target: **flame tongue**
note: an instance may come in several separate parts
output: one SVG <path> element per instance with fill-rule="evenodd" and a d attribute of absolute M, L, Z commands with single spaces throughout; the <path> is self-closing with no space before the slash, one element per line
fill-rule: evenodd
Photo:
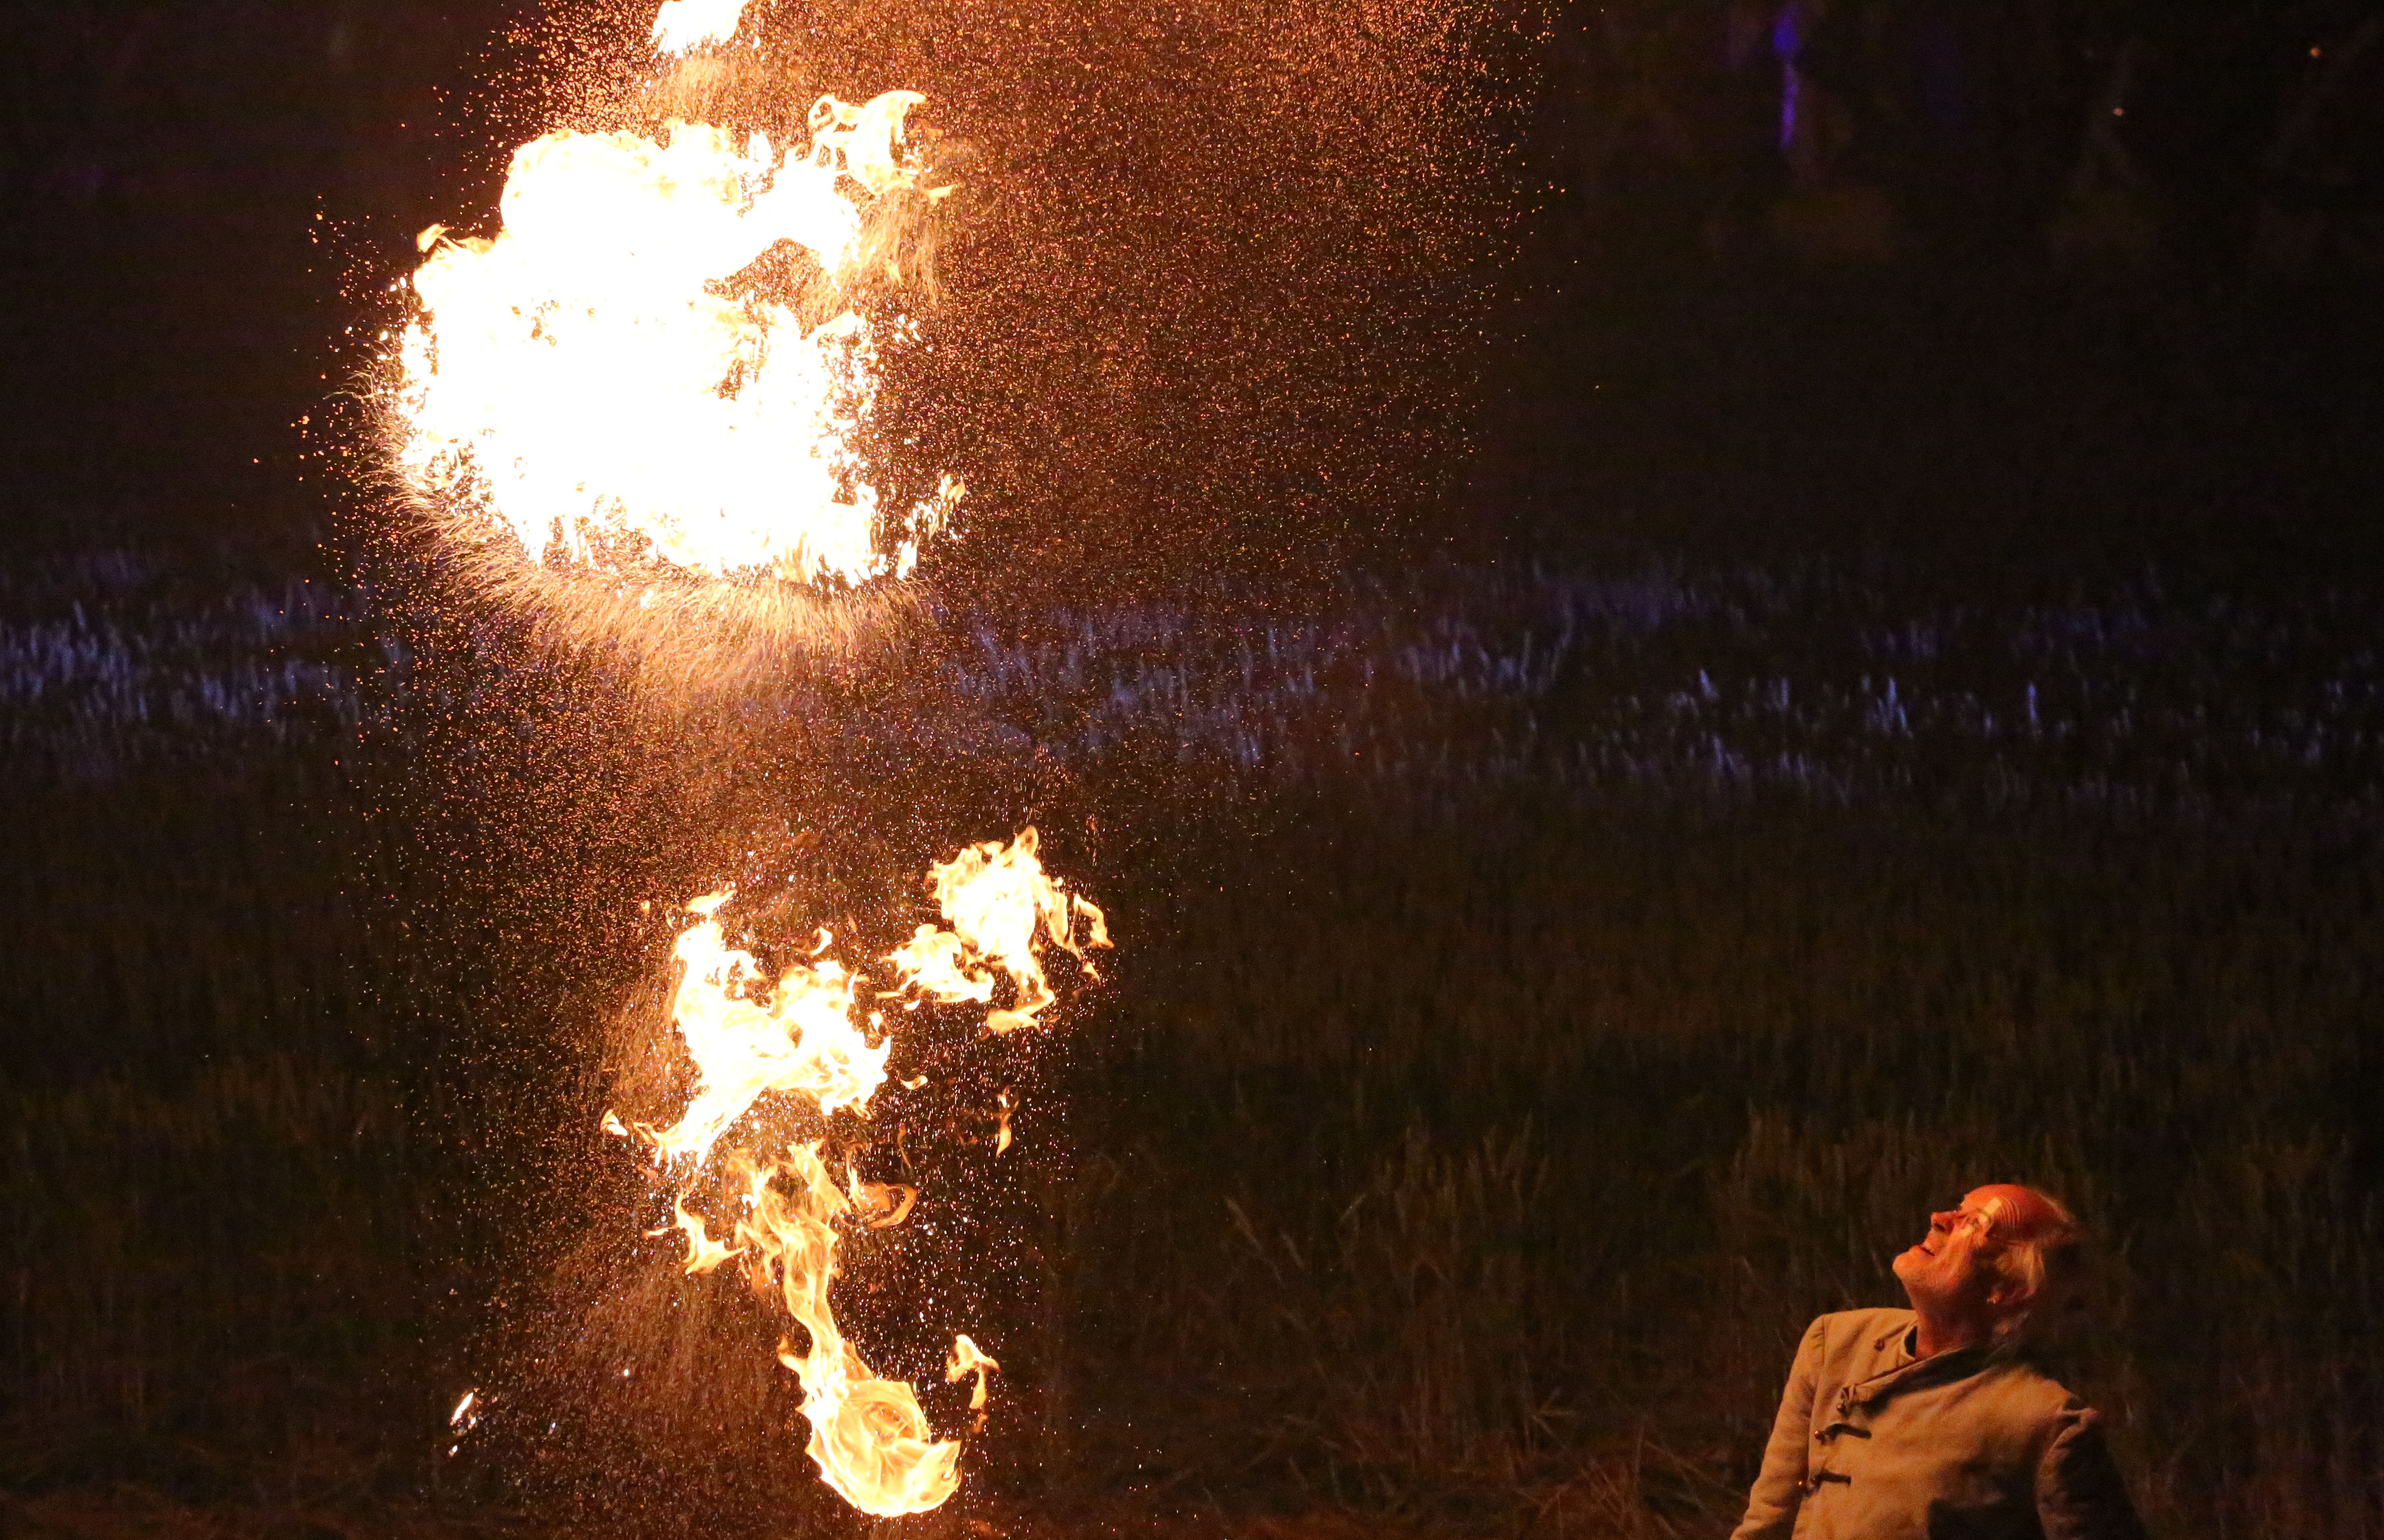
<path fill-rule="evenodd" d="M 1015 997 L 1012 1006 L 989 1012 L 987 1025 L 991 1031 L 1005 1032 L 1032 1025 L 1055 999 L 1038 952 L 1047 941 L 1077 960 L 1086 974 L 1099 976 L 1085 950 L 1111 946 L 1102 910 L 1046 876 L 1039 862 L 1037 831 L 1030 826 L 1009 847 L 994 840 L 964 848 L 952 861 L 933 867 L 929 878 L 949 930 L 924 925 L 890 957 L 905 987 L 944 1003 L 992 1001 L 998 974 L 1011 979 Z M 1086 922 L 1083 940 L 1076 936 L 1078 920 Z"/>
<path fill-rule="evenodd" d="M 685 1206 L 685 1196 L 683 1192 L 674 1198 L 672 1224 L 646 1233 L 651 1237 L 665 1235 L 674 1227 L 683 1233 L 689 1250 L 682 1271 L 690 1275 L 707 1272 L 742 1252 L 742 1248 L 714 1240 L 702 1217 L 690 1212 Z"/>
<path fill-rule="evenodd" d="M 959 1441 L 935 1441 L 912 1385 L 877 1378 L 837 1326 L 828 1298 L 838 1241 L 833 1221 L 851 1209 L 813 1145 L 793 1146 L 785 1163 L 756 1170 L 749 1187 L 750 1216 L 737 1227 L 739 1243 L 751 1248 L 756 1285 L 776 1288 L 809 1342 L 804 1352 L 782 1343 L 779 1357 L 804 1385 L 803 1415 L 812 1427 L 807 1449 L 827 1484 L 857 1509 L 884 1517 L 923 1512 L 941 1505 L 958 1486 Z"/>
<path fill-rule="evenodd" d="M 698 1070 L 698 1085 L 681 1118 L 666 1130 L 605 1114 L 605 1131 L 640 1135 L 682 1178 L 669 1222 L 649 1235 L 683 1234 L 687 1273 L 707 1273 L 736 1258 L 758 1290 L 781 1301 L 803 1345 L 782 1343 L 779 1358 L 801 1381 L 809 1452 L 829 1485 L 860 1510 L 887 1517 L 926 1511 L 942 1504 L 958 1486 L 960 1442 L 936 1439 L 913 1386 L 878 1377 L 838 1326 L 830 1302 L 841 1229 L 884 1229 L 903 1223 L 920 1196 L 914 1186 L 866 1180 L 848 1159 L 840 1188 L 814 1141 L 791 1145 L 783 1159 L 765 1161 L 733 1147 L 725 1163 L 744 1207 L 725 1241 L 687 1203 L 688 1183 L 705 1167 L 721 1139 L 765 1091 L 795 1093 L 825 1113 L 865 1108 L 885 1080 L 891 1037 L 873 1045 L 852 1018 L 859 979 L 826 955 L 834 939 L 824 930 L 810 961 L 792 965 L 771 986 L 754 954 L 729 945 L 718 913 L 731 894 L 726 889 L 696 899 L 672 952 L 679 970 L 672 1017 Z M 1054 946 L 1083 962 L 1086 948 L 1110 945 L 1100 911 L 1043 873 L 1033 828 L 1006 847 L 996 840 L 966 848 L 929 875 L 949 930 L 927 925 L 892 957 L 906 984 L 931 998 L 987 1003 L 989 1026 L 1026 1025 L 1054 999 L 1039 954 Z M 947 1381 L 971 1379 L 972 1432 L 982 1429 L 995 1360 L 962 1335 L 946 1360 Z M 1010 1146 L 1012 1098 L 1001 1090 L 996 1154 Z M 1010 1010 L 991 1009 L 998 975 L 1010 978 L 1017 1000 Z"/>

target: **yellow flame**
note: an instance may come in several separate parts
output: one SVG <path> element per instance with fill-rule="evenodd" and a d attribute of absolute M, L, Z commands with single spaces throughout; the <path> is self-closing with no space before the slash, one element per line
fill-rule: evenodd
<path fill-rule="evenodd" d="M 988 1012 L 987 1027 L 1000 1033 L 1029 1025 L 1056 1000 L 1038 954 L 1046 941 L 1075 958 L 1088 976 L 1099 976 L 1085 950 L 1111 946 L 1103 911 L 1045 875 L 1039 861 L 1037 830 L 1029 826 L 1008 846 L 993 840 L 963 848 L 952 861 L 933 866 L 929 880 L 949 930 L 922 924 L 910 940 L 891 954 L 901 987 L 943 1003 L 992 1002 L 998 974 L 1009 977 L 1014 992 L 1012 1006 Z M 1078 920 L 1085 922 L 1083 939 L 1077 938 Z"/>
<path fill-rule="evenodd" d="M 832 280 L 840 279 L 859 245 L 862 204 L 917 181 L 903 127 L 920 94 L 897 90 L 856 107 L 826 96 L 813 108 L 810 149 L 783 157 L 766 136 L 674 121 L 661 141 L 628 132 L 553 131 L 517 149 L 509 168 L 494 239 L 453 239 L 438 225 L 423 233 L 428 258 L 411 279 L 418 311 L 399 342 L 399 470 L 417 491 L 516 544 L 524 557 L 616 570 L 655 562 L 713 577 L 762 572 L 792 581 L 855 582 L 906 570 L 962 494 L 954 479 L 900 516 L 882 509 L 855 443 L 875 396 L 875 338 L 868 321 L 850 309 L 808 330 L 790 306 L 731 281 L 784 242 L 801 248 Z M 656 25 L 674 38 L 736 22 L 726 3 L 695 12 L 666 6 Z"/>
<path fill-rule="evenodd" d="M 923 1512 L 941 1505 L 958 1486 L 960 1442 L 935 1439 L 913 1385 L 879 1378 L 838 1327 L 830 1302 L 841 1225 L 885 1229 L 904 1222 L 920 1196 L 910 1185 L 867 1181 L 848 1160 L 840 1189 L 813 1142 L 794 1144 L 778 1161 L 731 1149 L 726 1167 L 742 1188 L 743 1214 L 722 1241 L 677 1192 L 671 1223 L 649 1234 L 686 1236 L 685 1272 L 705 1273 L 736 1256 L 756 1288 L 781 1300 L 804 1346 L 782 1342 L 779 1358 L 801 1381 L 811 1455 L 827 1484 L 855 1508 L 881 1517 Z M 823 929 L 811 956 L 768 986 L 757 957 L 729 944 L 717 913 L 731 895 L 724 888 L 688 904 L 693 922 L 673 945 L 678 975 L 671 1013 L 700 1075 L 682 1117 L 667 1130 L 605 1112 L 605 1131 L 642 1137 L 690 1177 L 764 1091 L 791 1091 L 826 1112 L 864 1108 L 884 1080 L 891 1037 L 873 1045 L 852 1019 L 858 979 L 827 956 L 834 938 Z M 926 925 L 894 959 L 911 987 L 945 1000 L 992 1002 L 997 974 L 1010 977 L 1017 1000 L 1009 1011 L 989 1010 L 988 1021 L 1025 1025 L 1052 1000 L 1037 953 L 1054 945 L 1083 961 L 1086 948 L 1110 945 L 1100 911 L 1042 873 L 1032 827 L 1007 847 L 994 841 L 967 848 L 929 873 L 949 932 Z M 961 1335 L 946 1362 L 950 1384 L 974 1374 L 971 1432 L 982 1430 L 995 1360 Z M 1001 1088 L 996 1154 L 1009 1148 L 1013 1098 Z"/>
<path fill-rule="evenodd" d="M 738 1224 L 738 1239 L 753 1252 L 752 1276 L 758 1287 L 775 1288 L 808 1342 L 803 1351 L 783 1342 L 778 1355 L 805 1388 L 801 1411 L 812 1429 L 807 1447 L 826 1483 L 856 1509 L 887 1517 L 927 1511 L 942 1504 L 957 1487 L 960 1442 L 932 1440 L 926 1418 L 910 1384 L 878 1378 L 838 1329 L 829 1301 L 838 1239 L 833 1221 L 851 1209 L 812 1145 L 793 1145 L 785 1162 L 756 1169 L 749 1187 L 750 1216 Z"/>
<path fill-rule="evenodd" d="M 956 1335 L 953 1348 L 947 1360 L 946 1377 L 948 1383 L 957 1384 L 964 1377 L 974 1373 L 975 1380 L 969 1405 L 973 1413 L 972 1431 L 981 1431 L 985 1423 L 988 1392 L 987 1379 L 991 1372 L 999 1371 L 1000 1363 L 982 1351 L 967 1334 Z"/>
<path fill-rule="evenodd" d="M 699 1071 L 698 1089 L 677 1124 L 650 1136 L 665 1161 L 684 1157 L 700 1166 L 722 1133 L 767 1091 L 792 1092 L 810 1098 L 825 1114 L 843 1107 L 864 1108 L 884 1079 L 892 1039 L 873 1045 L 851 1019 L 856 979 L 832 959 L 793 965 L 767 989 L 759 962 L 751 953 L 728 945 L 715 913 L 731 894 L 726 889 L 697 899 L 687 907 L 699 920 L 678 938 L 673 951 L 681 968 L 672 1016 Z"/>
<path fill-rule="evenodd" d="M 689 1248 L 682 1269 L 689 1276 L 708 1272 L 742 1252 L 741 1248 L 713 1239 L 702 1216 L 692 1213 L 685 1207 L 685 1193 L 679 1193 L 674 1198 L 674 1218 L 672 1223 L 647 1233 L 650 1237 L 660 1236 L 676 1227 L 685 1235 Z"/>

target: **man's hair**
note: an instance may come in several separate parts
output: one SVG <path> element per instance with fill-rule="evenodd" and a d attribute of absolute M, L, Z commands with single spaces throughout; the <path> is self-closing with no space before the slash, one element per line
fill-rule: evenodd
<path fill-rule="evenodd" d="M 2024 1212 L 2000 1194 L 1990 1198 L 1980 1207 L 1990 1222 L 1987 1236 L 1996 1246 L 1980 1257 L 1981 1263 L 1998 1284 L 2019 1292 L 2022 1300 L 1995 1324 L 1995 1344 L 2000 1348 L 2017 1348 L 2032 1339 L 2080 1293 L 2086 1271 L 2086 1232 L 2071 1211 L 2052 1195 L 2033 1186 L 2023 1188 L 2043 1207 L 2040 1212 Z"/>

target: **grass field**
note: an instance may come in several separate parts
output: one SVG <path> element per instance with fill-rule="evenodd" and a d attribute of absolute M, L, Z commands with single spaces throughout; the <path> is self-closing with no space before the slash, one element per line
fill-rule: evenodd
<path fill-rule="evenodd" d="M 914 700 L 863 691 L 852 735 L 824 734 L 787 700 L 738 740 L 767 790 L 707 797 L 704 753 L 590 747 L 583 732 L 660 733 L 590 682 L 512 676 L 502 639 L 405 629 L 327 579 L 224 584 L 119 554 L 24 578 L 0 618 L 10 703 L 6 1230 L 0 1484 L 26 1504 L 130 1486 L 184 1509 L 351 1529 L 520 1509 L 613 1529 L 853 1530 L 803 1475 L 782 1384 L 607 1385 L 563 1371 L 590 1322 L 553 1281 L 619 1201 L 590 1166 L 610 1022 L 656 959 L 635 903 L 677 891 L 751 831 L 688 833 L 723 813 L 815 827 L 823 863 L 873 838 L 827 815 L 838 787 L 995 781 L 909 807 L 903 838 L 957 842 L 1035 816 L 1056 863 L 1108 904 L 1121 943 L 1110 982 L 1017 1071 L 1029 1091 L 1019 1149 L 988 1199 L 1012 1224 L 949 1279 L 1010 1372 L 953 1521 L 1114 1526 L 1145 1513 L 1211 1530 L 1342 1509 L 1442 1534 L 1720 1534 L 1735 1517 L 1797 1329 L 1816 1310 L 1894 1298 L 1883 1261 L 1967 1185 L 2018 1176 L 2069 1195 L 2104 1237 L 2106 1262 L 2073 1348 L 2077 1383 L 2111 1414 L 2137 1497 L 2162 1534 L 2364 1536 L 2384 1530 L 2384 894 L 2378 891 L 2384 677 L 2365 593 L 2169 591 L 2158 578 L 1952 598 L 1914 571 L 1446 568 L 1364 584 L 1293 616 L 1235 592 L 1019 619 L 949 608 Z M 445 1412 L 469 1385 L 517 1386 L 515 1424 L 449 1458 Z M 688 1298 L 685 1336 L 751 1335 L 738 1302 Z M 657 1242 L 610 1257 L 622 1298 L 666 1273 Z M 893 1259 L 857 1250 L 856 1288 Z"/>

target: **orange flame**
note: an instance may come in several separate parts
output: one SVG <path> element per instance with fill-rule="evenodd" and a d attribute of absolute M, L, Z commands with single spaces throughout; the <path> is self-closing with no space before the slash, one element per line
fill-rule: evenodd
<path fill-rule="evenodd" d="M 981 1431 L 984 1425 L 988 1397 L 987 1376 L 1000 1369 L 999 1363 L 982 1351 L 967 1335 L 956 1335 L 953 1348 L 947 1360 L 946 1377 L 948 1383 L 958 1384 L 962 1378 L 974 1373 L 975 1380 L 969 1405 L 975 1414 L 971 1431 Z"/>
<path fill-rule="evenodd" d="M 952 861 L 932 867 L 929 880 L 949 930 L 923 924 L 891 956 L 903 989 L 914 989 L 941 1003 L 992 1002 L 998 972 L 1012 980 L 1015 999 L 1010 1007 L 989 1011 L 987 1026 L 999 1034 L 1029 1025 L 1056 1000 L 1038 954 L 1045 940 L 1075 958 L 1087 976 L 1099 976 L 1085 950 L 1111 946 L 1103 911 L 1042 872 L 1037 830 L 1029 826 L 1009 847 L 993 840 L 964 848 Z M 1086 924 L 1082 941 L 1075 935 L 1080 917 Z"/>
<path fill-rule="evenodd" d="M 752 1250 L 751 1276 L 758 1288 L 775 1288 L 809 1343 L 802 1352 L 782 1342 L 778 1356 L 804 1385 L 802 1411 L 812 1429 L 807 1449 L 830 1486 L 863 1512 L 889 1517 L 926 1511 L 941 1505 L 958 1486 L 959 1441 L 934 1441 L 913 1388 L 906 1383 L 877 1378 L 837 1326 L 829 1300 L 838 1238 L 833 1221 L 851 1209 L 811 1144 L 791 1146 L 785 1164 L 763 1166 L 753 1174 L 749 1191 L 750 1217 L 739 1223 L 737 1237 Z"/>
<path fill-rule="evenodd" d="M 767 137 L 674 121 L 661 141 L 628 132 L 553 131 L 518 148 L 509 168 L 494 239 L 451 239 L 435 225 L 420 240 L 428 257 L 411 281 L 418 310 L 398 343 L 398 470 L 416 491 L 514 541 L 531 563 L 557 549 L 568 562 L 610 571 L 653 562 L 712 577 L 764 572 L 798 583 L 905 575 L 962 494 L 956 479 L 901 515 L 882 509 L 855 444 L 875 398 L 875 339 L 869 322 L 851 308 L 809 329 L 789 306 L 732 282 L 781 242 L 792 242 L 838 285 L 858 251 L 863 204 L 918 182 L 904 122 L 924 96 L 896 90 L 857 107 L 825 96 L 813 107 L 810 148 L 783 156 Z M 656 16 L 656 40 L 677 51 L 733 33 L 739 10 L 724 0 L 674 0 Z"/>
<path fill-rule="evenodd" d="M 882 1229 L 899 1226 L 908 1216 L 917 1198 L 917 1188 L 905 1184 L 878 1184 L 863 1180 L 849 1163 L 847 1169 L 847 1192 L 852 1210 L 870 1229 Z"/>
<path fill-rule="evenodd" d="M 851 1019 L 857 979 L 832 959 L 790 967 L 772 988 L 763 989 L 761 965 L 750 952 L 728 946 L 715 913 L 731 893 L 726 889 L 696 899 L 687 907 L 700 921 L 678 938 L 673 951 L 682 969 L 672 1016 L 701 1074 L 696 1093 L 677 1124 L 649 1136 L 665 1161 L 686 1156 L 701 1166 L 722 1133 L 767 1091 L 793 1092 L 810 1098 L 825 1114 L 844 1107 L 863 1108 L 884 1080 L 891 1039 L 873 1046 Z"/>
<path fill-rule="evenodd" d="M 703 1217 L 691 1212 L 685 1207 L 685 1193 L 675 1196 L 673 1223 L 647 1233 L 650 1238 L 667 1234 L 674 1226 L 683 1232 L 689 1248 L 682 1270 L 689 1275 L 709 1272 L 732 1258 L 741 1254 L 742 1249 L 712 1238 Z"/>
<path fill-rule="evenodd" d="M 830 1299 L 841 1225 L 882 1229 L 903 1223 L 920 1197 L 913 1186 L 867 1181 L 848 1160 L 840 1189 L 813 1142 L 794 1144 L 775 1162 L 733 1149 L 727 1168 L 741 1184 L 744 1212 L 724 1241 L 688 1205 L 685 1186 L 673 1198 L 672 1221 L 649 1235 L 685 1235 L 684 1272 L 700 1274 L 737 1257 L 755 1289 L 781 1300 L 804 1346 L 782 1342 L 779 1357 L 802 1383 L 809 1452 L 828 1484 L 855 1508 L 881 1517 L 923 1512 L 943 1504 L 959 1484 L 959 1440 L 936 1440 L 912 1385 L 878 1378 L 837 1325 Z M 873 1044 L 852 1020 L 858 978 L 826 955 L 834 938 L 823 930 L 813 954 L 768 985 L 757 957 L 728 943 L 718 912 L 731 895 L 726 888 L 690 901 L 691 924 L 673 945 L 679 973 L 671 1014 L 700 1075 L 680 1120 L 666 1130 L 605 1113 L 605 1132 L 641 1136 L 689 1179 L 705 1165 L 721 1138 L 767 1090 L 806 1097 L 825 1114 L 845 1107 L 863 1112 L 884 1081 L 892 1038 Z M 1029 1024 L 1053 999 L 1038 953 L 1055 945 L 1085 963 L 1085 949 L 1110 944 L 1101 911 L 1043 873 L 1032 827 L 1007 847 L 995 841 L 966 848 L 929 874 L 950 931 L 925 925 L 892 958 L 910 987 L 940 1000 L 986 1002 L 995 1030 Z M 995 1360 L 963 1335 L 947 1358 L 946 1379 L 955 1385 L 973 1374 L 971 1432 L 983 1429 Z M 996 1155 L 1009 1148 L 1013 1098 L 1000 1090 Z M 1011 978 L 1017 1001 L 1008 1010 L 991 1009 L 997 972 Z"/>

